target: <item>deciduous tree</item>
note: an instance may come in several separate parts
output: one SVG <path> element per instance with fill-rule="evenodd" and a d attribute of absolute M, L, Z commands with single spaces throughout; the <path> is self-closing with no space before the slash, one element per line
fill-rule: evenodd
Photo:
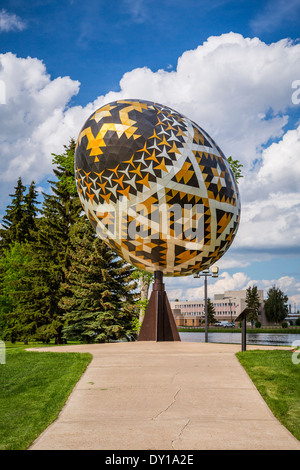
<path fill-rule="evenodd" d="M 152 273 L 142 270 L 135 268 L 133 271 L 133 278 L 139 281 L 140 291 L 140 297 L 138 301 L 139 311 L 139 320 L 138 331 L 142 324 L 148 303 L 149 288 L 154 279 L 154 275 Z"/>
<path fill-rule="evenodd" d="M 276 323 L 280 323 L 284 320 L 288 313 L 288 308 L 287 301 L 288 303 L 288 298 L 279 288 L 274 285 L 269 289 L 267 294 L 268 296 L 266 302 L 265 300 L 264 308 L 267 319 Z"/>
<path fill-rule="evenodd" d="M 243 177 L 241 169 L 242 169 L 243 165 L 236 159 L 235 161 L 230 155 L 227 160 L 234 174 L 236 181 L 238 182 L 239 179 Z"/>

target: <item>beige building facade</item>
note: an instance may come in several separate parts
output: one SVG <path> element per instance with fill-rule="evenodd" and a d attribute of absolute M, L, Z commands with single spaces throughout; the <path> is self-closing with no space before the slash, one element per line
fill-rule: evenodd
<path fill-rule="evenodd" d="M 235 320 L 246 307 L 246 290 L 234 290 L 230 291 L 227 291 L 222 294 L 216 294 L 213 300 L 211 299 L 215 309 L 215 317 L 217 321 L 227 321 L 234 322 Z M 205 304 L 204 300 L 193 301 L 172 301 L 170 302 L 177 326 L 192 326 L 197 327 L 203 325 L 205 317 Z M 258 293 L 260 301 L 260 306 L 258 318 L 262 325 L 267 325 L 268 323 L 265 317 L 263 309 L 264 302 L 263 295 L 263 290 L 258 290 Z"/>

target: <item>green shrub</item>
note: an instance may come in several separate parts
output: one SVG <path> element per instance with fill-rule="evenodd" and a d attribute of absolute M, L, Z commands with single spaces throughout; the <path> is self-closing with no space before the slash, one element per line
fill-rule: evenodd
<path fill-rule="evenodd" d="M 282 328 L 287 328 L 288 327 L 288 323 L 287 322 L 283 322 L 282 324 Z"/>
<path fill-rule="evenodd" d="M 255 328 L 261 328 L 261 322 L 257 321 L 255 323 Z"/>
<path fill-rule="evenodd" d="M 296 326 L 300 326 L 300 317 L 296 319 Z"/>

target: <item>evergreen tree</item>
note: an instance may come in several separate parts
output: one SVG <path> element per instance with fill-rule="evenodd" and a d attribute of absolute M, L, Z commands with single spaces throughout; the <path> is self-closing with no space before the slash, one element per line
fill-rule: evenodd
<path fill-rule="evenodd" d="M 215 315 L 215 309 L 213 304 L 209 297 L 207 300 L 208 322 L 208 324 L 211 324 L 216 322 Z"/>
<path fill-rule="evenodd" d="M 15 289 L 19 294 L 18 301 L 7 317 L 11 325 L 18 322 L 18 335 L 25 338 L 34 338 L 44 341 L 48 341 L 53 337 L 57 343 L 62 343 L 62 330 L 64 322 L 64 311 L 59 305 L 63 292 L 62 284 L 65 280 L 65 271 L 69 262 L 69 230 L 78 218 L 81 207 L 77 194 L 65 183 L 74 180 L 74 140 L 66 147 L 64 155 L 54 156 L 53 162 L 56 166 L 54 170 L 56 181 L 51 181 L 52 195 L 45 194 L 40 218 L 35 219 L 35 210 L 36 192 L 33 182 L 30 188 L 27 197 L 23 197 L 24 189 L 19 185 L 18 193 L 23 195 L 17 199 L 22 201 L 22 221 L 27 233 L 26 237 L 29 242 L 23 244 L 22 249 L 26 256 L 25 266 L 19 266 L 19 270 L 23 270 L 23 277 L 16 279 Z M 37 230 L 33 230 L 35 226 Z"/>
<path fill-rule="evenodd" d="M 57 262 L 57 253 L 55 242 L 47 244 L 47 249 L 40 239 L 42 233 L 41 229 L 38 233 L 38 238 L 33 242 L 22 245 L 23 251 L 27 258 L 27 262 L 22 267 L 24 273 L 21 279 L 16 284 L 16 289 L 19 294 L 18 303 L 11 316 L 18 318 L 20 329 L 20 335 L 24 340 L 31 338 L 47 342 L 52 338 L 55 338 L 55 342 L 59 344 L 63 341 L 61 333 L 63 324 L 63 315 L 58 305 L 61 294 L 61 267 Z"/>
<path fill-rule="evenodd" d="M 257 289 L 257 286 L 255 286 L 247 288 L 246 293 L 246 303 L 247 307 L 251 308 L 253 310 L 247 318 L 251 323 L 253 328 L 253 323 L 257 321 L 258 319 L 258 315 L 260 304 L 259 297 Z"/>
<path fill-rule="evenodd" d="M 23 205 L 24 199 L 24 192 L 26 188 L 23 184 L 20 176 L 16 184 L 18 185 L 14 188 L 16 193 L 8 195 L 13 198 L 11 204 L 7 206 L 5 215 L 2 220 L 2 228 L 0 230 L 1 241 L 0 244 L 2 250 L 9 247 L 10 244 L 16 241 L 20 242 L 24 241 L 23 230 L 22 224 L 24 216 L 24 209 Z"/>
<path fill-rule="evenodd" d="M 24 195 L 26 188 L 23 184 L 21 178 L 19 178 L 12 198 L 12 202 L 7 208 L 2 224 L 1 234 L 0 283 L 0 328 L 4 337 L 14 342 L 20 335 L 20 323 L 19 319 L 15 314 L 15 310 L 21 298 L 19 290 L 21 285 L 24 273 L 24 269 L 23 264 L 27 263 L 27 257 L 24 252 L 23 247 L 31 239 L 36 228 L 36 218 L 38 211 L 36 205 L 37 193 L 35 189 L 35 182 L 31 183 L 28 194 Z"/>
<path fill-rule="evenodd" d="M 57 251 L 57 261 L 60 265 L 62 270 L 62 280 L 64 280 L 64 270 L 68 265 L 69 241 L 69 232 L 72 226 L 78 219 L 82 209 L 76 188 L 75 182 L 74 159 L 75 143 L 72 138 L 68 147 L 65 145 L 65 153 L 61 155 L 54 155 L 53 162 L 56 166 L 53 171 L 57 178 L 56 181 L 50 181 L 53 195 L 44 194 L 43 217 L 43 222 L 41 228 L 43 233 L 41 237 L 44 241 L 46 249 L 47 244 L 53 245 L 54 241 Z"/>
<path fill-rule="evenodd" d="M 40 211 L 36 206 L 41 203 L 37 201 L 38 193 L 36 190 L 35 183 L 33 180 L 28 191 L 24 198 L 24 214 L 22 223 L 23 227 L 24 235 L 24 240 L 28 241 L 32 241 L 35 237 L 33 232 L 37 231 L 37 216 Z"/>
<path fill-rule="evenodd" d="M 35 336 L 47 340 L 54 336 L 56 343 L 62 343 L 62 330 L 64 323 L 64 311 L 59 304 L 64 292 L 62 285 L 65 281 L 65 273 L 69 265 L 70 235 L 71 226 L 80 218 L 81 206 L 77 193 L 74 189 L 74 159 L 75 141 L 71 140 L 63 155 L 54 155 L 53 162 L 56 166 L 53 171 L 56 177 L 56 181 L 50 181 L 52 193 L 51 195 L 44 194 L 44 200 L 41 212 L 41 217 L 38 222 L 38 231 L 36 239 L 32 242 L 31 247 L 34 251 L 29 268 L 32 277 L 28 279 L 28 287 L 27 294 L 22 301 L 22 306 L 29 323 L 32 316 L 39 319 L 35 326 Z M 35 280 L 31 287 L 31 279 Z M 73 187 L 70 185 L 73 180 Z"/>
<path fill-rule="evenodd" d="M 15 188 L 15 192 L 12 196 L 11 194 L 12 200 L 11 204 L 7 206 L 5 215 L 2 220 L 2 229 L 0 229 L 0 235 L 1 237 L 0 246 L 2 250 L 7 249 L 10 245 L 16 243 L 14 242 L 22 243 L 31 239 L 31 232 L 37 229 L 35 223 L 38 212 L 37 206 L 37 193 L 34 181 L 30 185 L 28 193 L 24 195 L 26 188 L 23 184 L 20 177 Z"/>
<path fill-rule="evenodd" d="M 102 241 L 97 238 L 90 223 L 85 218 L 73 225 L 71 233 L 71 242 L 72 248 L 70 254 L 71 262 L 69 268 L 66 272 L 65 294 L 60 304 L 66 312 L 65 316 L 66 324 L 63 331 L 66 337 L 87 342 L 106 342 L 131 337 L 133 324 L 138 314 L 135 305 L 135 296 L 133 292 L 136 286 L 131 277 L 133 268 L 116 256 L 112 250 Z"/>
<path fill-rule="evenodd" d="M 288 298 L 280 289 L 273 285 L 268 291 L 268 297 L 264 304 L 264 308 L 267 319 L 276 323 L 283 321 L 288 314 L 288 308 L 287 301 L 288 303 Z"/>
<path fill-rule="evenodd" d="M 73 198 L 77 198 L 78 195 L 75 181 L 74 158 L 76 143 L 74 139 L 71 139 L 68 146 L 64 145 L 65 152 L 59 155 L 55 154 L 52 154 L 53 158 L 52 162 L 55 166 L 53 171 L 57 178 L 58 182 L 53 182 L 58 189 L 66 195 L 69 195 Z"/>

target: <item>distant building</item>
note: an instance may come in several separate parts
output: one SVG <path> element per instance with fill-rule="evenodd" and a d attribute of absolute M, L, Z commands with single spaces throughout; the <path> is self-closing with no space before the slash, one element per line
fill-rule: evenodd
<path fill-rule="evenodd" d="M 225 320 L 234 322 L 235 320 L 246 307 L 246 290 L 236 290 L 232 291 L 227 291 L 223 294 L 216 294 L 213 300 L 211 299 L 215 309 L 215 317 L 217 321 Z M 204 300 L 199 300 L 197 301 L 172 301 L 170 302 L 177 326 L 199 326 L 204 323 L 205 315 L 205 305 Z M 260 321 L 262 325 L 267 325 L 269 324 L 265 316 L 263 308 L 264 303 L 263 294 L 263 290 L 258 290 L 258 293 L 260 301 L 260 307 L 258 317 L 258 321 Z"/>
<path fill-rule="evenodd" d="M 294 307 L 294 312 L 292 312 L 291 306 L 289 303 L 289 309 L 288 314 L 285 319 L 286 323 L 287 321 L 289 325 L 296 325 L 296 322 L 300 317 L 299 309 L 297 312 L 296 310 L 296 304 Z"/>

